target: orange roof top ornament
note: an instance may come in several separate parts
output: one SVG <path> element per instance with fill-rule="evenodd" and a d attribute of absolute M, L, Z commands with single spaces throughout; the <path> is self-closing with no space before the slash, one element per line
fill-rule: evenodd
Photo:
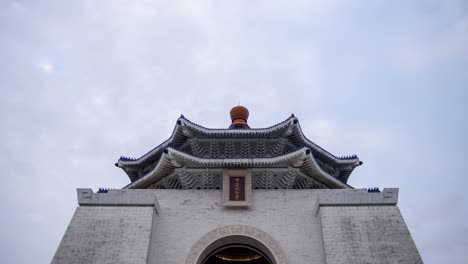
<path fill-rule="evenodd" d="M 232 122 L 229 128 L 232 129 L 248 129 L 250 128 L 247 122 L 249 116 L 249 112 L 247 108 L 239 105 L 234 107 L 230 110 L 230 115 Z"/>

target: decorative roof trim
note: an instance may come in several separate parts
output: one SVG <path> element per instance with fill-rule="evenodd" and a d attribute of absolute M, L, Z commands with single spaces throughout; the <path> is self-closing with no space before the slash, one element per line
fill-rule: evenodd
<path fill-rule="evenodd" d="M 179 119 L 180 120 L 184 120 L 186 123 L 207 131 L 215 131 L 213 132 L 222 131 L 243 131 L 246 133 L 244 134 L 249 134 L 255 131 L 265 132 L 266 130 L 270 130 L 279 127 L 286 125 L 287 125 L 296 118 L 293 113 L 292 115 L 285 120 L 269 127 L 263 128 L 252 128 L 243 130 L 241 129 L 235 130 L 227 128 L 207 128 L 191 121 L 186 118 L 182 115 Z"/>
<path fill-rule="evenodd" d="M 122 156 L 115 165 L 118 167 L 122 168 L 126 166 L 127 165 L 135 165 L 140 163 L 144 161 L 150 157 L 154 155 L 159 151 L 161 151 L 169 146 L 171 142 L 172 142 L 177 131 L 179 126 L 176 124 L 170 137 L 170 138 L 163 142 L 141 157 L 136 159 L 134 158 L 124 157 Z M 179 122 L 178 120 L 177 123 Z"/>
<path fill-rule="evenodd" d="M 335 186 L 340 188 L 349 189 L 352 187 L 336 179 L 321 169 L 315 160 L 311 152 L 307 147 L 282 156 L 270 158 L 233 159 L 206 159 L 195 157 L 171 148 L 166 148 L 154 169 L 141 178 L 123 188 L 127 189 L 140 188 L 154 183 L 160 180 L 165 176 L 169 175 L 176 168 L 180 168 L 185 166 L 207 168 L 205 167 L 216 168 L 257 168 L 268 167 L 272 168 L 277 167 L 281 168 L 289 166 L 302 169 L 309 177 L 318 177 L 320 182 L 324 182 L 328 185 Z"/>
<path fill-rule="evenodd" d="M 269 167 L 273 168 L 278 167 L 286 167 L 292 163 L 296 163 L 298 159 L 304 159 L 306 155 L 306 147 L 293 152 L 281 156 L 270 158 L 244 158 L 222 159 L 209 159 L 199 158 L 177 150 L 169 149 L 172 156 L 176 161 L 181 163 L 185 166 L 194 167 L 198 167 L 202 168 L 207 167 L 214 168 L 218 167 L 219 168 L 247 167 L 251 168 L 260 167 Z"/>

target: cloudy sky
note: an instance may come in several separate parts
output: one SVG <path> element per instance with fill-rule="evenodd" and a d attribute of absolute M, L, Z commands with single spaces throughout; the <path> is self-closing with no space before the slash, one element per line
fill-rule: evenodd
<path fill-rule="evenodd" d="M 463 263 L 467 260 L 468 236 L 467 160 L 468 106 L 468 3 L 462 0 L 386 1 L 194 1 L 85 0 L 81 1 L 43 0 L 1 0 L 0 5 L 0 163 L 3 184 L 0 207 L 0 255 L 4 263 L 46 263 L 50 261 L 77 205 L 75 188 L 124 187 L 129 181 L 125 174 L 113 165 L 121 155 L 139 157 L 169 137 L 180 113 L 195 122 L 208 127 L 225 128 L 230 124 L 228 111 L 239 102 L 250 109 L 249 124 L 253 127 L 266 127 L 284 120 L 292 113 L 297 116 L 306 135 L 315 142 L 336 155 L 357 154 L 364 163 L 350 177 L 350 184 L 356 187 L 400 187 L 399 205 L 425 263 Z"/>

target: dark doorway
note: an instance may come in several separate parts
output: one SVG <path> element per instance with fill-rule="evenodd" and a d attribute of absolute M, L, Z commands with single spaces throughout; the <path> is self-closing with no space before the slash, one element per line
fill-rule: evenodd
<path fill-rule="evenodd" d="M 271 264 L 271 262 L 264 254 L 257 250 L 251 247 L 244 245 L 229 245 L 216 250 L 207 257 L 203 264 Z"/>

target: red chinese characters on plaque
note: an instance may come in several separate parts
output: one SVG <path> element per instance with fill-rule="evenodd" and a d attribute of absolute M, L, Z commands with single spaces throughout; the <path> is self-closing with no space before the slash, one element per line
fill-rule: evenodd
<path fill-rule="evenodd" d="M 230 186 L 229 193 L 229 200 L 232 201 L 245 201 L 245 177 L 234 176 L 230 176 L 229 179 L 229 188 Z"/>

